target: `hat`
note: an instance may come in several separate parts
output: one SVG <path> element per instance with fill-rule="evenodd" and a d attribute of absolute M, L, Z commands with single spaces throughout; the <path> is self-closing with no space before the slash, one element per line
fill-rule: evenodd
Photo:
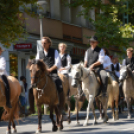
<path fill-rule="evenodd" d="M 92 36 L 89 40 L 90 41 L 97 41 L 98 43 L 98 38 L 96 36 Z"/>
<path fill-rule="evenodd" d="M 0 51 L 3 51 L 1 52 L 6 51 L 1 48 L 3 47 L 0 47 Z"/>

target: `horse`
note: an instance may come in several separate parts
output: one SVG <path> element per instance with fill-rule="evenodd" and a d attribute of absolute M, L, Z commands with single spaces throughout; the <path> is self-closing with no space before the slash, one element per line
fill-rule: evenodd
<path fill-rule="evenodd" d="M 44 60 L 29 60 L 27 67 L 30 71 L 31 79 L 31 84 L 33 88 L 33 93 L 35 102 L 37 107 L 38 113 L 38 128 L 36 132 L 36 133 L 40 133 L 42 131 L 41 128 L 42 128 L 41 121 L 42 114 L 41 113 L 41 105 L 46 104 L 49 106 L 50 110 L 50 118 L 52 122 L 53 128 L 52 126 L 52 131 L 55 131 L 63 129 L 62 118 L 62 111 L 65 101 L 63 98 L 64 98 L 64 96 L 61 98 L 58 97 L 58 92 L 56 88 L 56 86 L 54 82 L 50 76 L 48 75 L 47 68 L 46 64 L 42 61 Z M 53 111 L 55 111 L 56 117 L 56 123 L 53 116 Z M 65 90 L 64 87 L 63 85 L 63 90 Z"/>
<path fill-rule="evenodd" d="M 68 122 L 70 125 L 71 121 L 70 116 L 70 112 L 71 108 L 69 107 L 71 107 L 70 100 L 71 96 L 75 96 L 74 97 L 76 103 L 75 104 L 75 108 L 74 115 L 76 112 L 76 124 L 79 124 L 79 116 L 78 112 L 79 112 L 82 106 L 85 99 L 85 98 L 81 92 L 80 97 L 78 94 L 78 90 L 81 90 L 81 82 L 78 82 L 77 88 L 75 88 L 71 86 L 72 78 L 71 74 L 69 73 L 67 78 L 65 75 L 64 75 L 60 73 L 58 73 L 59 76 L 63 83 L 64 86 L 64 83 L 67 87 L 69 89 L 65 91 L 64 89 L 65 103 L 67 104 L 68 108 Z"/>
<path fill-rule="evenodd" d="M 96 96 L 97 96 L 97 97 L 101 102 L 103 107 L 104 113 L 104 115 L 103 122 L 107 122 L 108 121 L 107 110 L 107 105 L 108 99 L 104 97 L 103 98 L 100 92 L 99 94 L 100 83 L 98 81 L 94 72 L 89 70 L 90 69 L 84 68 L 84 67 L 82 63 L 78 63 L 80 64 L 72 65 L 71 68 L 71 73 L 73 78 L 72 82 L 72 86 L 77 86 L 77 81 L 81 79 L 82 81 L 82 89 L 89 103 L 88 102 L 87 115 L 86 120 L 85 120 L 83 125 L 86 126 L 88 124 L 89 116 L 89 111 L 91 107 L 93 112 L 94 118 L 94 124 L 96 124 L 97 123 L 96 118 L 94 107 L 93 103 Z M 116 112 L 118 115 L 118 107 L 117 105 L 116 108 Z M 111 97 L 109 96 L 109 100 L 113 100 L 111 94 Z M 108 95 L 109 95 L 110 91 L 108 90 L 107 89 Z M 118 94 L 117 97 L 119 94 L 119 88 L 118 90 Z M 115 103 L 118 105 L 118 101 Z M 118 100 L 118 96 L 116 99 Z M 110 86 L 112 85 L 107 85 Z"/>
<path fill-rule="evenodd" d="M 5 89 L 4 83 L 0 77 L 0 107 L 3 107 L 5 111 L 1 118 L 3 119 L 1 120 L 6 120 L 10 121 L 8 123 L 8 127 L 6 133 L 6 134 L 10 134 L 11 132 L 11 124 L 12 122 L 12 126 L 13 128 L 12 133 L 17 133 L 16 124 L 15 126 L 14 120 L 14 116 L 16 120 L 17 119 L 19 118 L 19 98 L 21 91 L 21 87 L 18 80 L 12 76 L 8 76 L 7 78 L 9 83 L 10 89 L 10 100 L 12 107 L 13 108 L 9 108 L 6 106 L 6 102 Z"/>
<path fill-rule="evenodd" d="M 108 100 L 108 105 L 107 103 L 108 107 L 112 108 L 113 119 L 114 121 L 119 119 L 118 113 L 118 109 L 117 111 L 119 104 L 118 105 L 119 101 L 119 85 L 115 78 L 114 78 L 113 74 L 109 73 L 108 74 L 109 81 L 110 85 L 109 83 L 107 88 Z M 100 117 L 99 119 L 101 120 L 103 116 L 102 111 L 103 108 L 101 103 L 98 98 L 97 96 L 95 99 L 97 107 L 99 108 L 100 113 Z M 115 110 L 116 107 L 116 112 Z"/>
<path fill-rule="evenodd" d="M 126 65 L 128 66 L 121 66 L 120 73 L 119 81 L 122 82 L 122 89 L 124 94 L 125 100 L 127 104 L 128 111 L 128 115 L 127 118 L 130 119 L 131 119 L 131 103 L 133 98 L 134 100 L 134 77 L 130 68 L 130 65 Z"/>

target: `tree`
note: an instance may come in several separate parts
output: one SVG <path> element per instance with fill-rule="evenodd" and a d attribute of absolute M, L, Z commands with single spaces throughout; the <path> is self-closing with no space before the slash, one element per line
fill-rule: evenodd
<path fill-rule="evenodd" d="M 38 1 L 36 0 L 0 0 L 0 42 L 6 47 L 8 47 L 12 44 L 10 43 L 15 43 L 19 38 L 24 37 L 24 33 L 26 32 L 24 28 L 24 19 L 21 12 L 20 11 L 20 7 L 23 7 L 23 10 L 28 13 L 31 14 L 32 14 L 29 10 L 26 5 L 28 4 L 32 4 Z"/>
<path fill-rule="evenodd" d="M 134 31 L 134 26 L 130 23 L 133 23 L 132 14 L 133 16 L 134 10 L 132 5 L 134 5 L 134 1 L 132 0 L 106 0 L 108 1 L 104 3 L 103 0 L 71 0 L 71 3 L 64 3 L 68 6 L 73 7 L 82 6 L 83 8 L 84 9 L 80 12 L 79 12 L 78 16 L 84 16 L 85 18 L 86 19 L 90 21 L 94 27 L 96 32 L 95 34 L 99 39 L 99 44 L 104 47 L 108 47 L 107 48 L 111 46 L 120 50 L 123 52 L 125 47 L 126 48 L 129 44 L 129 43 L 132 39 L 133 35 L 132 34 Z M 127 24 L 123 24 L 122 19 L 123 14 L 129 14 L 130 18 L 131 18 L 131 22 Z M 99 12 L 96 12 L 95 20 L 94 20 L 90 17 L 89 13 L 91 9 L 94 9 Z M 129 5 L 128 9 L 125 3 L 127 2 L 131 3 L 129 4 L 130 6 Z M 89 38 L 88 36 L 87 38 Z"/>

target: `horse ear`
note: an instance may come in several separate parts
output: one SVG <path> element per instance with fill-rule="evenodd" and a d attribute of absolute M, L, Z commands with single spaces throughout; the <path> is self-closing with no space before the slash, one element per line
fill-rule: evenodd
<path fill-rule="evenodd" d="M 130 68 L 131 65 L 129 64 L 128 63 L 127 68 Z"/>
<path fill-rule="evenodd" d="M 32 60 L 30 59 L 29 58 L 28 63 L 26 67 L 26 69 L 29 69 L 32 63 Z"/>
<path fill-rule="evenodd" d="M 70 62 L 70 68 L 72 68 L 72 64 Z"/>

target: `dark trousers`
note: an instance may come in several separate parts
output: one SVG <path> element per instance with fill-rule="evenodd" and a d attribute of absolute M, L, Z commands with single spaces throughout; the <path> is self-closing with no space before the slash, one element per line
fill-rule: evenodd
<path fill-rule="evenodd" d="M 6 102 L 9 103 L 10 101 L 10 89 L 8 81 L 6 76 L 5 75 L 1 75 L 1 78 L 4 83 L 5 88 Z"/>
<path fill-rule="evenodd" d="M 58 74 L 54 73 L 49 75 L 52 77 L 50 78 L 52 78 L 56 85 L 57 91 L 60 92 L 58 93 L 63 92 L 63 88 L 61 79 L 59 78 Z"/>
<path fill-rule="evenodd" d="M 108 80 L 107 72 L 101 68 L 97 68 L 96 70 L 95 68 L 95 72 L 99 75 L 102 85 L 101 86 L 101 90 L 103 94 L 107 92 Z"/>

